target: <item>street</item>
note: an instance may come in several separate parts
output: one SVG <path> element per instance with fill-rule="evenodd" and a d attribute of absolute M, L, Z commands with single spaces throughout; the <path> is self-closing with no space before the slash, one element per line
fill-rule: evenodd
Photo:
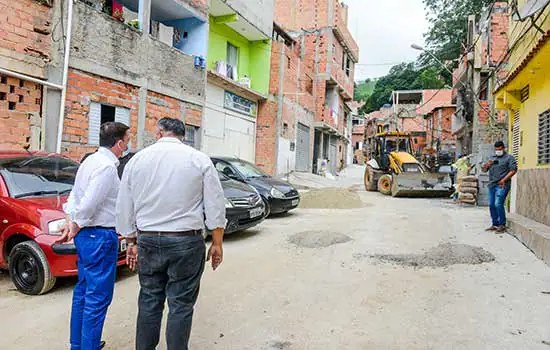
<path fill-rule="evenodd" d="M 335 193 L 344 191 L 345 195 L 332 198 L 359 198 L 345 209 L 315 209 L 301 208 L 284 216 L 268 219 L 255 229 L 225 237 L 225 261 L 217 272 L 206 269 L 196 310 L 190 349 L 518 349 L 550 349 L 543 341 L 550 341 L 550 283 L 549 268 L 513 237 L 483 232 L 489 222 L 487 208 L 458 207 L 446 199 L 398 199 L 363 191 L 361 167 L 353 167 L 347 174 L 348 178 L 339 184 L 345 187 L 353 183 L 352 190 L 330 189 Z M 25 296 L 15 290 L 6 273 L 2 271 L 0 278 L 0 349 L 67 349 L 72 288 L 76 279 L 61 280 L 51 292 L 43 296 Z M 115 289 L 115 296 L 108 314 L 103 337 L 107 342 L 107 349 L 133 349 L 138 287 L 137 277 L 122 268 Z M 303 193 L 305 207 L 309 195 L 323 189 Z"/>

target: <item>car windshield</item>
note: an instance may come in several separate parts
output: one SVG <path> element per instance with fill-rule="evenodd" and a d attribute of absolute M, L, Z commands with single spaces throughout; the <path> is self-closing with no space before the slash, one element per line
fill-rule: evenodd
<path fill-rule="evenodd" d="M 269 176 L 260 169 L 254 165 L 248 162 L 239 160 L 236 160 L 231 162 L 231 163 L 244 177 L 249 178 L 267 177 Z"/>
<path fill-rule="evenodd" d="M 35 196 L 47 196 L 64 194 L 68 194 L 73 187 L 79 164 L 68 159 L 57 156 L 31 156 L 27 157 L 21 157 L 0 159 L 0 173 L 4 179 L 12 198 L 19 198 Z"/>

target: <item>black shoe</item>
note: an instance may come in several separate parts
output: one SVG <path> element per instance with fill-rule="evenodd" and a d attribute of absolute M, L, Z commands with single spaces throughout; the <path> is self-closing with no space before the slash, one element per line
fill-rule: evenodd
<path fill-rule="evenodd" d="M 103 349 L 105 347 L 106 343 L 105 341 L 101 341 L 100 344 L 100 349 Z"/>

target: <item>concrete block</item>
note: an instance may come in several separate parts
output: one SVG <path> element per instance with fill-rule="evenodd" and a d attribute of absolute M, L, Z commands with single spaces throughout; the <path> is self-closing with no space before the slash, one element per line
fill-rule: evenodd
<path fill-rule="evenodd" d="M 550 264 L 550 227 L 520 215 L 514 214 L 510 214 L 508 217 L 508 221 L 510 230 L 510 234 L 514 236 L 535 254 L 540 259 L 544 261 L 545 263 Z"/>

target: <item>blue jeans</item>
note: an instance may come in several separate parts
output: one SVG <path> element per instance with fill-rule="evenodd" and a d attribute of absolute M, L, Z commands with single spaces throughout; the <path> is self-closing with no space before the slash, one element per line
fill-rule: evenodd
<path fill-rule="evenodd" d="M 506 226 L 506 214 L 504 206 L 505 201 L 508 194 L 510 190 L 510 184 L 506 184 L 503 189 L 500 185 L 490 185 L 489 190 L 489 205 L 492 222 L 492 226 Z"/>
<path fill-rule="evenodd" d="M 198 297 L 200 281 L 205 265 L 205 255 L 206 247 L 202 236 L 187 236 L 183 237 L 139 234 L 138 239 L 138 267 L 140 286 L 136 341 L 136 350 L 154 350 L 159 343 L 161 323 L 165 301 L 167 298 L 169 309 L 166 332 L 167 350 L 187 350 L 191 330 L 194 305 Z"/>
<path fill-rule="evenodd" d="M 77 235 L 74 240 L 77 249 L 78 259 L 78 282 L 74 288 L 70 329 L 70 340 L 71 350 L 99 350 L 100 346 L 102 331 L 108 308 L 112 300 L 116 275 L 118 248 L 118 237 L 114 230 L 99 228 L 83 228 Z"/>

